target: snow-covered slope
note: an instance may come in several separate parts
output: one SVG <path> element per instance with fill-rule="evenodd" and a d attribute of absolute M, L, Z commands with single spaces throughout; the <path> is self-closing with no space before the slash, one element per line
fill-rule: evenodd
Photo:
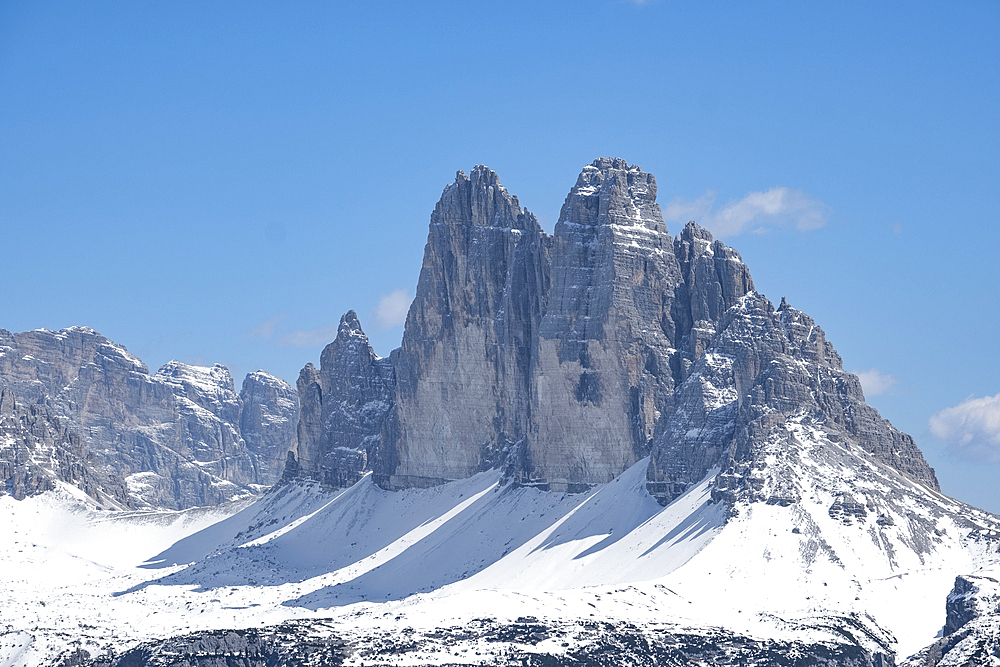
<path fill-rule="evenodd" d="M 761 453 L 760 485 L 781 484 L 800 498 L 786 505 L 738 497 L 721 500 L 715 473 L 664 508 L 645 491 L 645 460 L 588 494 L 561 494 L 502 484 L 498 473 L 490 472 L 432 488 L 385 492 L 366 477 L 345 491 L 330 492 L 310 483 L 282 486 L 251 505 L 174 513 L 98 513 L 61 491 L 17 501 L 0 497 L 0 534 L 15 536 L 2 544 L 0 665 L 54 664 L 59 656 L 78 647 L 96 656 L 165 637 L 213 629 L 273 627 L 290 620 L 326 619 L 302 633 L 341 637 L 349 648 L 345 664 L 443 664 L 442 646 L 468 664 L 494 661 L 513 650 L 558 655 L 625 637 L 695 637 L 719 651 L 728 646 L 785 646 L 785 653 L 811 646 L 907 656 L 930 644 L 946 622 L 943 602 L 957 577 L 997 560 L 998 519 L 929 490 L 870 458 L 827 439 L 819 428 L 804 421 L 790 425 L 794 438 Z M 524 626 L 531 631 L 504 635 L 505 630 Z"/>

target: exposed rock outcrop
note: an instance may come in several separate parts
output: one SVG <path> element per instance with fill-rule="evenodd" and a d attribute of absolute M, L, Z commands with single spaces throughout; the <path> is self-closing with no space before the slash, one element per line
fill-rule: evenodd
<path fill-rule="evenodd" d="M 665 504 L 713 469 L 720 469 L 717 498 L 744 492 L 763 443 L 781 436 L 785 419 L 807 417 L 832 436 L 936 490 L 936 477 L 909 436 L 896 430 L 865 403 L 858 378 L 844 371 L 839 356 L 810 317 L 782 303 L 778 309 L 756 292 L 748 268 L 739 255 L 692 221 L 674 238 L 668 234 L 657 206 L 655 178 L 620 159 L 600 158 L 584 168 L 563 206 L 553 237 L 546 234 L 489 169 L 478 165 L 469 177 L 460 172 L 434 209 L 416 297 L 408 314 L 402 345 L 378 371 L 366 339 L 355 349 L 339 339 L 326 350 L 320 372 L 308 365 L 300 376 L 299 468 L 347 471 L 318 476 L 328 483 L 348 484 L 369 468 L 384 489 L 425 486 L 499 467 L 520 484 L 560 491 L 576 491 L 611 480 L 644 456 L 651 456 L 648 490 Z M 381 382 L 370 398 L 378 405 L 374 418 L 363 414 L 372 377 L 387 378 L 394 372 L 396 386 L 387 399 Z M 336 461 L 320 465 L 314 458 L 337 450 Z M 326 364 L 334 349 L 351 361 Z M 331 422 L 331 401 L 342 407 Z"/>
<path fill-rule="evenodd" d="M 751 291 L 730 308 L 716 326 L 717 333 L 704 343 L 704 350 L 692 365 L 688 378 L 676 389 L 676 404 L 656 442 L 649 470 L 649 490 L 663 503 L 669 502 L 713 467 L 724 469 L 718 486 L 721 494 L 745 487 L 763 444 L 771 438 L 788 437 L 785 419 L 806 417 L 836 439 L 856 446 L 879 461 L 932 488 L 939 489 L 936 477 L 910 436 L 897 431 L 865 402 L 858 377 L 843 370 L 841 359 L 818 326 L 807 315 L 783 303 L 778 310 L 763 296 Z"/>
<path fill-rule="evenodd" d="M 20 402 L 9 388 L 0 386 L 0 480 L 3 484 L 0 494 L 6 493 L 19 500 L 54 488 L 56 478 L 75 485 L 104 506 L 131 508 L 135 504 L 127 490 L 125 479 L 119 473 L 95 466 L 79 435 L 70 428 L 68 421 L 57 416 L 44 404 Z"/>
<path fill-rule="evenodd" d="M 905 662 L 906 667 L 975 667 L 1000 663 L 1000 565 L 992 565 L 973 574 L 957 577 L 953 588 L 946 601 L 946 621 L 941 638 Z M 990 536 L 995 542 L 998 536 L 994 533 Z"/>
<path fill-rule="evenodd" d="M 319 370 L 309 363 L 301 372 L 297 384 L 301 413 L 298 428 L 297 468 L 301 475 L 335 487 L 349 486 L 358 480 L 364 472 L 371 469 L 370 463 L 386 419 L 394 405 L 395 376 L 389 360 L 378 357 L 372 348 L 354 311 L 350 311 L 341 318 L 336 339 L 323 350 Z"/>
<path fill-rule="evenodd" d="M 247 374 L 243 382 L 239 397 L 242 403 L 239 425 L 240 432 L 255 464 L 259 484 L 273 484 L 279 480 L 283 472 L 288 453 L 296 448 L 296 432 L 299 412 L 297 391 L 283 380 L 260 370 Z"/>
<path fill-rule="evenodd" d="M 390 355 L 397 379 L 394 414 L 387 424 L 380 456 L 375 466 L 377 482 L 388 488 L 434 484 L 499 466 L 514 446 L 525 438 L 529 430 L 533 351 L 548 289 L 550 240 L 531 213 L 522 210 L 517 200 L 500 184 L 496 173 L 479 165 L 468 176 L 459 171 L 453 184 L 447 186 L 431 217 L 428 239 L 414 302 L 410 307 L 401 348 Z"/>
<path fill-rule="evenodd" d="M 0 330 L 0 389 L 4 394 L 3 440 L 0 444 L 0 471 L 10 493 L 19 496 L 49 489 L 56 479 L 77 485 L 100 503 L 119 507 L 142 506 L 177 508 L 217 504 L 258 489 L 262 478 L 239 430 L 244 410 L 228 370 L 219 364 L 207 369 L 172 361 L 151 376 L 144 364 L 127 350 L 89 328 L 75 327 L 59 331 L 39 330 L 16 334 Z"/>

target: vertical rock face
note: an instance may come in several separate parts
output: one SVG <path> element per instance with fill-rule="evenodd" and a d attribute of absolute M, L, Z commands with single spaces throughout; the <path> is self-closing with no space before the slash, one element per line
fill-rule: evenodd
<path fill-rule="evenodd" d="M 656 183 L 653 176 L 618 159 L 599 159 L 584 169 L 566 201 L 556 228 L 551 291 L 541 330 L 534 380 L 533 429 L 522 481 L 540 482 L 552 489 L 570 489 L 608 481 L 649 452 L 655 435 L 666 427 L 666 416 L 673 410 L 675 389 L 684 379 L 725 311 L 754 287 L 740 256 L 693 223 L 675 241 L 667 234 L 656 198 Z"/>
<path fill-rule="evenodd" d="M 181 445 L 177 451 L 181 456 L 192 459 L 200 469 L 215 477 L 243 486 L 257 482 L 256 471 L 239 429 L 243 404 L 235 391 L 234 382 L 227 368 L 219 364 L 209 367 L 192 366 L 175 360 L 167 363 L 152 377 L 172 389 L 176 419 L 172 421 L 173 441 Z"/>
<path fill-rule="evenodd" d="M 329 486 L 349 486 L 358 480 L 363 473 L 371 468 L 370 461 L 384 423 L 394 404 L 395 378 L 390 360 L 379 358 L 374 352 L 353 310 L 341 317 L 337 338 L 322 351 L 320 370 L 309 364 L 303 369 L 297 383 L 301 412 L 298 428 L 297 466 L 300 474 L 320 481 Z"/>
<path fill-rule="evenodd" d="M 148 506 L 178 508 L 217 504 L 256 489 L 259 478 L 253 459 L 240 432 L 243 405 L 227 369 L 219 364 L 208 369 L 171 361 L 152 376 L 142 362 L 124 348 L 88 328 L 76 327 L 55 332 L 43 330 L 14 334 L 0 330 L 0 385 L 7 411 L 2 428 L 6 434 L 0 458 L 8 463 L 2 479 L 16 496 L 49 489 L 57 479 L 77 485 L 100 502 L 121 506 Z"/>
<path fill-rule="evenodd" d="M 378 482 L 387 487 L 422 486 L 469 475 L 500 464 L 507 453 L 528 434 L 533 349 L 548 290 L 549 241 L 533 215 L 521 209 L 516 198 L 507 193 L 493 171 L 478 165 L 469 176 L 459 172 L 454 183 L 446 188 L 433 213 L 415 299 L 409 311 L 401 348 L 390 356 L 397 378 L 394 413 L 388 422 L 375 471 Z"/>
<path fill-rule="evenodd" d="M 564 204 L 553 236 L 546 235 L 488 168 L 479 166 L 447 187 L 433 213 L 416 296 L 408 314 L 402 345 L 390 355 L 391 366 L 379 366 L 353 316 L 342 323 L 338 339 L 326 350 L 319 372 L 309 364 L 300 376 L 299 466 L 331 484 L 348 484 L 364 469 L 373 469 L 376 483 L 388 489 L 435 484 L 501 465 L 518 483 L 571 492 L 613 479 L 636 461 L 651 455 L 647 489 L 662 502 L 668 502 L 717 467 L 717 496 L 740 493 L 750 488 L 763 444 L 791 434 L 784 429 L 786 419 L 805 420 L 922 483 L 938 488 L 934 475 L 910 437 L 897 431 L 865 403 L 857 377 L 843 371 L 839 356 L 808 316 L 783 304 L 778 310 L 756 290 L 742 257 L 692 221 L 673 239 L 663 225 L 653 176 L 620 159 L 600 158 L 584 168 Z M 385 395 L 393 370 L 396 385 Z"/>
<path fill-rule="evenodd" d="M 656 199 L 656 183 L 653 176 L 618 159 L 600 159 L 584 168 L 564 204 L 555 230 L 550 295 L 540 331 L 533 381 L 531 438 L 519 475 L 524 482 L 541 483 L 556 491 L 610 480 L 647 453 L 660 412 L 672 392 L 671 357 L 675 351 L 672 306 L 680 274 Z"/>
<path fill-rule="evenodd" d="M 243 382 L 240 394 L 242 405 L 239 424 L 241 434 L 254 461 L 260 484 L 273 484 L 280 479 L 289 453 L 296 447 L 296 432 L 299 412 L 297 392 L 286 382 L 259 369 L 247 375 Z"/>

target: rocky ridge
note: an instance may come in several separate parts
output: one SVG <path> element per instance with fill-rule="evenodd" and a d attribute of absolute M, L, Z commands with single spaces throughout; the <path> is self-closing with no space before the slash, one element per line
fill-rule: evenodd
<path fill-rule="evenodd" d="M 325 350 L 320 372 L 307 365 L 298 381 L 302 412 L 297 453 L 302 471 L 333 486 L 347 486 L 369 470 L 383 489 L 429 486 L 497 467 L 520 484 L 556 491 L 581 491 L 612 479 L 648 455 L 648 491 L 667 504 L 717 467 L 717 497 L 753 488 L 762 443 L 790 434 L 785 421 L 806 417 L 840 441 L 936 490 L 938 481 L 911 438 L 895 429 L 865 402 L 858 377 L 844 371 L 838 354 L 812 319 L 784 302 L 777 308 L 757 291 L 741 255 L 692 221 L 675 237 L 669 236 L 656 201 L 656 178 L 618 158 L 600 158 L 584 168 L 564 203 L 554 235 L 546 234 L 492 171 L 481 165 L 446 187 L 432 215 L 417 292 L 408 314 L 401 347 L 378 364 L 353 312 L 344 316 L 359 343 L 351 347 L 340 337 Z M 333 476 L 317 472 L 319 460 L 329 460 Z M 317 399 L 338 404 L 336 419 Z"/>
<path fill-rule="evenodd" d="M 229 370 L 220 365 L 204 368 L 171 361 L 153 375 L 132 353 L 89 328 L 75 327 L 58 331 L 39 330 L 15 334 L 0 329 L 0 475 L 6 492 L 19 498 L 51 488 L 59 480 L 79 487 L 101 505 L 112 507 L 148 507 L 179 508 L 218 504 L 277 480 L 285 453 L 292 445 L 288 435 L 297 419 L 294 394 L 288 385 L 270 376 L 256 374 L 245 386 L 246 400 L 236 393 Z M 258 396 L 261 381 L 272 387 L 273 398 Z M 249 449 L 240 429 L 250 434 Z M 284 432 L 277 426 L 282 419 L 286 423 Z"/>

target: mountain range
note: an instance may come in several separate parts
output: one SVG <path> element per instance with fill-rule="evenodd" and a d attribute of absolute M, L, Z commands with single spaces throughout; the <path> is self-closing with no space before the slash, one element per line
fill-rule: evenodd
<path fill-rule="evenodd" d="M 601 158 L 583 168 L 550 235 L 484 165 L 456 175 L 432 213 L 420 276 L 399 348 L 384 359 L 375 354 L 354 310 L 342 315 L 336 338 L 300 374 L 295 389 L 262 371 L 248 375 L 238 395 L 228 370 L 169 363 L 152 376 L 137 357 L 88 328 L 0 334 L 0 478 L 6 481 L 0 512 L 17 538 L 4 553 L 7 590 L 0 629 L 0 665 L 619 664 L 950 665 L 1000 664 L 996 564 L 1000 559 L 1000 519 L 942 495 L 936 477 L 913 440 L 878 415 L 820 327 L 806 313 L 758 293 L 741 255 L 692 221 L 673 238 L 662 221 L 654 176 L 618 158 Z M 114 554 L 98 534 L 137 545 Z M 46 563 L 63 562 L 73 581 L 51 576 Z"/>

